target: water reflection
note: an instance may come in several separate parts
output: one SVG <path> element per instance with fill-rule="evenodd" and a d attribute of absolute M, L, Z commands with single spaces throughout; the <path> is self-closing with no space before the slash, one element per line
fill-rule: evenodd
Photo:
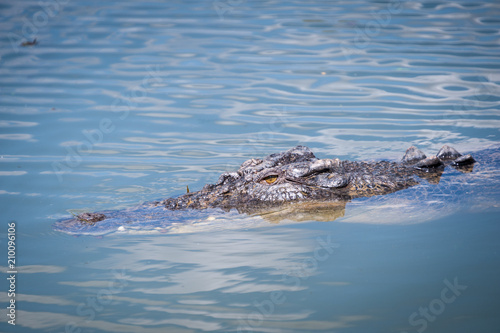
<path fill-rule="evenodd" d="M 120 303 L 126 302 L 131 308 L 126 315 L 122 313 L 118 322 L 122 324 L 145 328 L 158 326 L 169 327 L 171 325 L 206 331 L 221 330 L 227 327 L 234 327 L 254 309 L 251 301 L 255 294 L 265 294 L 277 291 L 288 294 L 306 289 L 306 284 L 299 285 L 281 281 L 283 276 L 292 272 L 303 274 L 302 279 L 318 274 L 316 268 L 307 266 L 310 259 L 314 260 L 315 252 L 325 261 L 338 246 L 330 236 L 321 236 L 314 232 L 297 230 L 269 230 L 263 233 L 257 230 L 241 232 L 223 231 L 218 233 L 216 237 L 206 237 L 201 234 L 192 234 L 169 238 L 159 237 L 126 240 L 109 238 L 106 244 L 98 245 L 91 252 L 99 253 L 102 246 L 106 247 L 108 255 L 89 264 L 89 269 L 125 270 L 127 287 L 116 300 Z M 293 320 L 306 320 L 314 314 L 314 310 L 304 308 L 288 312 L 278 311 L 269 318 L 271 326 Z M 149 302 L 140 301 L 146 298 Z"/>
<path fill-rule="evenodd" d="M 97 329 L 108 332 L 159 332 L 163 330 L 183 332 L 185 328 L 206 331 L 222 330 L 240 326 L 255 309 L 253 302 L 256 295 L 265 296 L 276 291 L 289 296 L 309 288 L 306 281 L 319 273 L 319 266 L 326 264 L 339 246 L 331 235 L 311 231 L 290 229 L 286 230 L 222 231 L 212 238 L 202 234 L 188 234 L 180 236 L 150 237 L 108 238 L 104 241 L 95 239 L 85 251 L 87 257 L 94 258 L 81 267 L 34 266 L 18 268 L 24 273 L 39 273 L 52 274 L 50 286 L 72 286 L 73 294 L 63 296 L 19 295 L 19 301 L 43 305 L 49 304 L 57 310 L 34 311 L 19 309 L 19 326 L 40 331 L 59 331 L 69 326 L 74 329 Z M 315 321 L 312 317 L 316 310 L 305 305 L 299 309 L 293 309 L 293 304 L 280 303 L 277 309 L 268 315 L 261 327 L 286 326 L 288 321 L 300 321 L 318 323 L 319 327 L 332 327 L 335 323 Z M 82 276 L 77 273 L 87 272 Z"/>
<path fill-rule="evenodd" d="M 466 241 L 471 222 L 464 225 L 457 216 L 447 224 L 436 224 L 431 228 L 408 228 L 380 227 L 342 228 L 340 224 L 330 229 L 284 228 L 237 230 L 221 230 L 208 236 L 202 233 L 162 236 L 125 236 L 91 239 L 77 252 L 83 252 L 87 262 L 67 268 L 64 274 L 53 274 L 51 282 L 63 287 L 71 285 L 73 294 L 50 299 L 50 304 L 58 307 L 53 311 L 21 311 L 27 320 L 22 322 L 23 326 L 47 332 L 58 330 L 68 324 L 84 329 L 99 329 L 108 332 L 157 332 L 166 330 L 175 332 L 202 331 L 274 331 L 289 332 L 347 330 L 366 331 L 384 321 L 383 327 L 408 327 L 407 318 L 419 306 L 438 296 L 444 278 L 454 279 L 448 274 L 459 274 L 459 281 L 471 286 L 477 272 L 471 268 L 489 261 L 483 255 L 490 252 Z M 443 320 L 451 320 L 461 304 L 453 304 L 453 310 L 442 315 Z M 87 299 L 93 299 L 97 304 L 90 319 Z M 456 255 L 458 243 L 470 250 L 460 256 Z M 491 287 L 491 283 L 486 290 L 467 294 L 478 299 Z M 82 243 L 71 239 L 74 249 Z M 483 232 L 475 229 L 472 239 Z M 41 298 L 34 297 L 31 303 L 37 303 Z M 498 229 L 493 222 L 488 228 Z M 494 240 L 494 232 L 486 243 Z M 410 232 L 412 237 L 402 237 Z M 478 230 L 487 225 L 482 223 Z"/>

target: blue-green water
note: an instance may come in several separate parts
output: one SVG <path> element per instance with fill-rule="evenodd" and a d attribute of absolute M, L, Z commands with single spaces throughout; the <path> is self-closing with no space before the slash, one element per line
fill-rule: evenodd
<path fill-rule="evenodd" d="M 498 154 L 500 119 L 500 3 L 493 1 L 300 1 L 286 2 L 242 0 L 175 1 L 161 2 L 48 0 L 0 2 L 0 207 L 2 214 L 0 267 L 8 271 L 8 223 L 15 222 L 16 270 L 15 297 L 9 297 L 7 280 L 1 283 L 0 332 L 497 332 L 500 325 L 499 190 Z M 247 159 L 285 150 L 299 144 L 308 146 L 320 157 L 334 156 L 343 159 L 398 159 L 411 144 L 432 155 L 445 143 L 464 153 L 480 154 L 487 147 L 496 157 L 482 161 L 470 175 L 449 171 L 438 185 L 427 184 L 388 196 L 351 201 L 340 214 L 313 221 L 274 224 L 267 221 L 255 221 L 228 214 L 225 219 L 208 219 L 173 234 L 116 233 L 100 237 L 70 235 L 53 230 L 53 223 L 74 213 L 131 207 L 141 202 L 174 196 L 216 181 L 220 173 L 234 170 Z M 16 326 L 8 324 L 8 301 L 16 299 Z M 19 44 L 37 38 L 37 45 L 24 47 Z"/>

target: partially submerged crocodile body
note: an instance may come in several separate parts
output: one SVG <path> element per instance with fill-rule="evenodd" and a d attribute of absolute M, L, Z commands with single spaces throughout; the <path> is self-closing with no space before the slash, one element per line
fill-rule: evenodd
<path fill-rule="evenodd" d="M 348 201 L 355 198 L 391 193 L 418 184 L 418 176 L 429 179 L 438 178 L 447 164 L 463 170 L 475 162 L 471 155 L 462 155 L 449 146 L 443 146 L 436 156 L 428 157 L 416 147 L 410 147 L 400 163 L 384 161 L 372 162 L 341 161 L 337 159 L 318 159 L 308 147 L 298 146 L 284 152 L 270 155 L 263 159 L 250 159 L 243 163 L 237 172 L 223 173 L 215 184 L 205 185 L 202 190 L 157 202 L 169 210 L 187 209 L 221 208 L 225 210 L 236 209 L 241 212 L 249 212 L 258 211 L 287 202 L 302 201 Z"/>
<path fill-rule="evenodd" d="M 251 159 L 244 162 L 236 172 L 223 173 L 215 184 L 207 184 L 201 190 L 165 200 L 146 203 L 130 211 L 112 211 L 80 214 L 71 219 L 58 222 L 58 227 L 77 224 L 96 227 L 105 220 L 112 219 L 125 223 L 139 220 L 165 217 L 166 211 L 191 210 L 199 210 L 217 208 L 226 211 L 235 210 L 239 213 L 254 214 L 264 214 L 288 203 L 302 203 L 306 202 L 321 203 L 345 203 L 355 198 L 366 197 L 391 193 L 419 184 L 422 178 L 431 183 L 437 183 L 445 167 L 450 166 L 463 172 L 470 172 L 475 161 L 471 155 L 463 155 L 448 146 L 443 146 L 435 156 L 429 157 L 415 147 L 410 147 L 400 162 L 379 161 L 373 162 L 342 161 L 338 159 L 318 159 L 308 147 L 298 146 L 287 151 L 270 155 L 262 159 Z"/>

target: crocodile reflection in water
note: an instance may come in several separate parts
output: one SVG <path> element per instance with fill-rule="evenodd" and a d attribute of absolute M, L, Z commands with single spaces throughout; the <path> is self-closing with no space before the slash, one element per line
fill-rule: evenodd
<path fill-rule="evenodd" d="M 227 211 L 234 209 L 239 213 L 258 214 L 271 221 L 278 221 L 288 216 L 293 220 L 307 220 L 313 212 L 331 220 L 343 215 L 345 203 L 355 198 L 366 197 L 391 193 L 419 184 L 420 179 L 425 179 L 431 183 L 438 183 L 445 166 L 451 166 L 463 172 L 470 172 L 475 161 L 471 155 L 462 155 L 449 146 L 443 146 L 435 156 L 429 157 L 415 147 L 410 147 L 400 162 L 379 161 L 373 162 L 342 161 L 338 159 L 318 159 L 308 147 L 298 146 L 287 151 L 270 155 L 262 159 L 251 159 L 244 162 L 236 172 L 223 173 L 215 184 L 207 184 L 199 191 L 184 194 L 178 197 L 144 204 L 138 209 L 133 210 L 133 220 L 138 220 L 143 213 L 145 220 L 163 211 L 194 210 L 217 208 Z M 59 229 L 66 224 L 83 224 L 94 226 L 109 218 L 128 220 L 125 212 L 119 214 L 115 212 L 100 212 L 98 213 L 82 213 L 69 220 L 58 222 Z"/>

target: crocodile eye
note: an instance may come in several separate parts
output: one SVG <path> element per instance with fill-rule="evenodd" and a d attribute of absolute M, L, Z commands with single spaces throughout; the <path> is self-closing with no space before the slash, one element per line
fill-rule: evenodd
<path fill-rule="evenodd" d="M 262 179 L 267 182 L 265 183 L 271 184 L 275 183 L 277 181 L 278 177 L 277 175 L 272 175 L 268 176 Z"/>

